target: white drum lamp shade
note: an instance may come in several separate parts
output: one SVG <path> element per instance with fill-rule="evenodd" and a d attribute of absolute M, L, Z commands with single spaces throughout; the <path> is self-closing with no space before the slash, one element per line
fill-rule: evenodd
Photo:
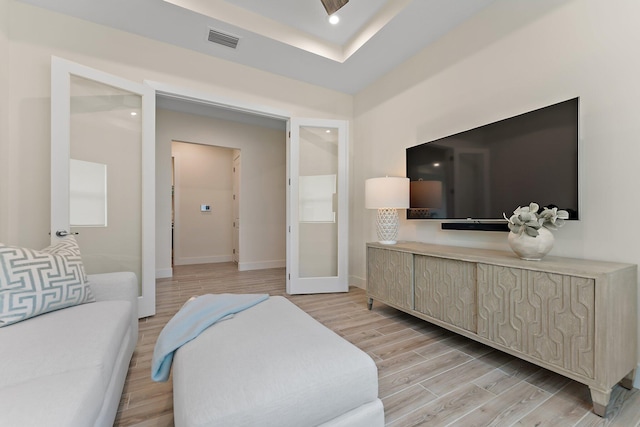
<path fill-rule="evenodd" d="M 395 244 L 397 236 L 399 223 L 397 208 L 409 208 L 409 190 L 410 182 L 408 178 L 400 177 L 383 177 L 367 179 L 365 183 L 365 207 L 368 209 L 378 209 L 377 220 L 377 230 L 379 242 L 385 244 Z"/>

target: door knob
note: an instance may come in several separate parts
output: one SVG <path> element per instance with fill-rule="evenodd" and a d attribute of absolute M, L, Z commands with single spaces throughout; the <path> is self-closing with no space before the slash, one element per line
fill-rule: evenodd
<path fill-rule="evenodd" d="M 55 233 L 57 237 L 64 237 L 70 235 L 76 235 L 80 234 L 78 232 L 74 232 L 70 233 L 68 231 L 64 230 L 59 230 Z"/>

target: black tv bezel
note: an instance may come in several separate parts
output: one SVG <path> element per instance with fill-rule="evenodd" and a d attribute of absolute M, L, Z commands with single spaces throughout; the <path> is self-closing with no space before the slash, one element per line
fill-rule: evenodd
<path fill-rule="evenodd" d="M 581 181 L 582 174 L 581 157 L 580 119 L 581 115 L 581 100 L 579 96 L 575 96 L 560 101 L 497 120 L 447 135 L 406 148 L 405 153 L 405 164 L 406 176 L 409 177 L 408 162 L 408 153 L 410 149 L 443 140 L 454 136 L 490 125 L 501 122 L 571 101 L 576 101 L 576 133 L 577 163 L 576 167 L 577 179 L 577 209 L 576 216 L 568 220 L 571 221 L 580 221 L 582 208 L 581 197 L 582 188 Z M 419 208 L 406 208 L 406 219 L 413 221 L 421 221 L 440 222 L 443 230 L 507 231 L 509 231 L 505 218 L 443 218 L 411 217 L 411 209 L 419 210 Z"/>

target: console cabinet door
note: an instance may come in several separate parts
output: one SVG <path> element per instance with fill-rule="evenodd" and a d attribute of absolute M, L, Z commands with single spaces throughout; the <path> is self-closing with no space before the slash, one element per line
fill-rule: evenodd
<path fill-rule="evenodd" d="M 368 272 L 367 283 L 367 292 L 369 296 L 380 301 L 389 303 L 402 308 L 413 309 L 413 294 L 412 290 L 413 278 L 413 254 L 397 251 L 374 248 L 367 248 L 367 255 Z"/>
<path fill-rule="evenodd" d="M 476 307 L 476 267 L 475 263 L 420 255 L 416 255 L 414 260 L 415 266 L 415 310 L 427 315 L 473 332 L 476 331 L 477 312 Z"/>
<path fill-rule="evenodd" d="M 588 378 L 594 377 L 595 280 L 539 271 L 525 270 L 494 265 L 478 264 L 478 335 L 496 343 Z"/>

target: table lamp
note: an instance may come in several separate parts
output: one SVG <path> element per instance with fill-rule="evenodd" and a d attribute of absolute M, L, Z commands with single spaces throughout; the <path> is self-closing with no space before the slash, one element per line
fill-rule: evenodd
<path fill-rule="evenodd" d="M 377 209 L 377 233 L 380 244 L 395 244 L 399 226 L 399 220 L 397 209 L 409 207 L 409 188 L 410 182 L 409 178 L 399 177 L 379 177 L 365 180 L 365 207 L 368 209 Z"/>

